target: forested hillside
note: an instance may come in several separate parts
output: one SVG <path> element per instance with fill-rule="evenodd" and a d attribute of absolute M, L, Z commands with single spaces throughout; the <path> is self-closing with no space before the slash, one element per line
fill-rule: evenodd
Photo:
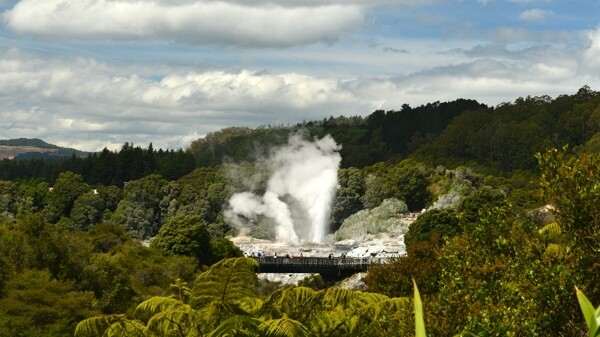
<path fill-rule="evenodd" d="M 212 133 L 191 143 L 186 150 L 155 150 L 151 143 L 146 149 L 126 142 L 119 151 L 104 150 L 83 158 L 74 156 L 68 160 L 56 161 L 46 158 L 22 161 L 0 160 L 0 179 L 41 178 L 52 184 L 60 172 L 70 171 L 82 175 L 89 184 L 118 184 L 156 173 L 167 179 L 176 179 L 190 172 L 194 167 L 217 166 L 227 162 L 252 162 L 264 157 L 273 146 L 284 144 L 291 133 L 303 131 L 310 137 L 321 137 L 329 133 L 341 145 L 342 167 L 362 168 L 381 162 L 393 163 L 410 157 L 433 166 L 442 165 L 452 168 L 462 165 L 469 165 L 497 175 L 510 175 L 513 171 L 537 169 L 534 154 L 547 148 L 568 145 L 578 153 L 600 151 L 600 112 L 597 108 L 600 101 L 600 94 L 584 86 L 575 95 L 563 95 L 553 99 L 547 96 L 519 98 L 495 107 L 490 107 L 472 100 L 460 99 L 450 102 L 436 102 L 413 108 L 405 104 L 401 110 L 376 111 L 365 117 L 332 117 L 319 121 L 310 121 L 293 126 L 265 126 L 254 129 L 243 127 L 226 128 Z"/>
<path fill-rule="evenodd" d="M 391 111 L 377 111 L 366 117 L 335 117 L 288 127 L 226 128 L 191 143 L 187 149 L 165 150 L 126 144 L 118 151 L 105 150 L 83 158 L 0 160 L 0 336 L 72 336 L 79 321 L 77 336 L 197 336 L 201 335 L 372 336 L 413 336 L 412 279 L 423 292 L 427 325 L 436 337 L 456 334 L 534 336 L 585 336 L 585 323 L 580 314 L 573 287 L 580 287 L 596 305 L 600 304 L 599 244 L 600 230 L 600 94 L 585 86 L 572 96 L 520 98 L 493 108 L 465 99 Z M 341 146 L 342 166 L 338 173 L 338 187 L 331 212 L 331 233 L 356 212 L 375 208 L 391 198 L 403 201 L 412 212 L 428 209 L 412 224 L 405 238 L 408 255 L 370 269 L 366 277 L 366 293 L 335 288 L 320 290 L 297 287 L 274 289 L 258 283 L 250 259 L 222 260 L 242 254 L 226 237 L 238 233 L 226 215 L 229 197 L 239 192 L 264 193 L 268 177 L 263 159 L 277 146 L 287 142 L 291 133 L 310 139 L 330 134 Z M 269 223 L 260 217 L 251 233 L 262 238 L 272 238 Z M 219 288 L 226 275 L 233 278 L 229 287 Z"/>
<path fill-rule="evenodd" d="M 62 158 L 74 156 L 78 156 L 81 157 L 87 155 L 88 153 L 74 149 L 61 147 L 47 143 L 39 139 L 31 139 L 19 138 L 21 139 L 0 140 L 0 159 L 5 159 L 5 158 L 18 160 L 22 159 L 41 158 Z"/>

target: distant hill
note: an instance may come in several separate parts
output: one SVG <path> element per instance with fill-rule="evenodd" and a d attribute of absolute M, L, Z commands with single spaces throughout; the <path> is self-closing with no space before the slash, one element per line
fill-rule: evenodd
<path fill-rule="evenodd" d="M 60 158 L 71 157 L 74 152 L 76 156 L 81 157 L 86 156 L 90 153 L 70 148 L 60 147 L 56 145 L 50 144 L 40 139 L 19 138 L 19 139 L 0 140 L 0 159 L 14 159 L 16 160 L 38 158 Z"/>

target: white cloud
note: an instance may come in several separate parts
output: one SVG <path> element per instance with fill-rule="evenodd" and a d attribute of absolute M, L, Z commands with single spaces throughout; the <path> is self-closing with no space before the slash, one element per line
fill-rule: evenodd
<path fill-rule="evenodd" d="M 143 72 L 149 66 L 102 63 L 93 59 L 39 56 L 16 50 L 0 51 L 0 138 L 38 137 L 56 144 L 90 150 L 98 150 L 104 147 L 117 148 L 125 141 L 143 145 L 153 142 L 155 147 L 184 147 L 201 135 L 229 126 L 283 125 L 341 115 L 365 115 L 377 109 L 399 109 L 405 102 L 413 106 L 430 102 L 452 100 L 460 97 L 476 99 L 492 105 L 526 95 L 556 95 L 574 92 L 586 83 L 598 91 L 600 85 L 600 28 L 584 35 L 588 43 L 579 49 L 572 45 L 514 45 L 464 43 L 459 49 L 456 42 L 382 40 L 382 44 L 406 47 L 410 53 L 386 53 L 380 50 L 374 53 L 372 48 L 330 50 L 325 47 L 302 50 L 301 59 L 309 63 L 327 60 L 319 66 L 328 70 L 286 69 L 204 69 L 180 68 L 163 66 L 160 72 Z M 269 55 L 286 61 L 283 54 Z M 387 68 L 397 70 L 393 75 Z"/>
<path fill-rule="evenodd" d="M 522 12 L 519 16 L 519 19 L 523 21 L 532 22 L 538 23 L 546 20 L 554 15 L 553 11 L 549 10 L 545 10 L 537 8 L 533 8 Z"/>
<path fill-rule="evenodd" d="M 324 40 L 333 40 L 362 23 L 364 16 L 364 8 L 359 5 L 360 1 L 349 4 L 339 2 L 325 3 L 317 2 L 312 6 L 286 6 L 277 4 L 256 2 L 252 5 L 243 3 L 216 1 L 189 1 L 177 2 L 173 1 L 81 0 L 74 1 L 64 0 L 22 0 L 3 14 L 4 20 L 8 27 L 18 33 L 58 37 L 117 39 L 152 39 L 173 40 L 193 44 L 227 44 L 247 46 L 287 46 L 312 43 Z"/>
<path fill-rule="evenodd" d="M 596 30 L 592 31 L 588 31 L 586 35 L 588 40 L 588 43 L 582 55 L 582 59 L 580 63 L 581 67 L 580 71 L 583 73 L 600 73 L 600 26 Z"/>
<path fill-rule="evenodd" d="M 97 139 L 100 149 L 108 143 L 121 144 L 125 141 L 146 144 L 153 141 L 156 147 L 186 146 L 193 137 L 231 125 L 256 125 L 297 123 L 305 120 L 320 119 L 334 112 L 341 114 L 346 111 L 370 111 L 372 104 L 354 96 L 352 92 L 345 90 L 336 78 L 318 78 L 298 73 L 272 74 L 247 70 L 233 72 L 225 71 L 212 71 L 169 74 L 157 80 L 133 75 L 122 76 L 128 69 L 112 68 L 89 59 L 42 59 L 17 51 L 8 51 L 0 55 L 0 138 L 37 137 L 49 140 L 60 139 L 81 139 L 82 144 L 89 146 L 91 139 Z M 172 140 L 180 138 L 187 143 L 172 144 Z"/>

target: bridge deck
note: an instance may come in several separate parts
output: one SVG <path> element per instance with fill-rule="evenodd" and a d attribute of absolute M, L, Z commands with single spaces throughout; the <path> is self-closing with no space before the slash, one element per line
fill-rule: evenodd
<path fill-rule="evenodd" d="M 259 273 L 318 273 L 324 275 L 349 275 L 354 273 L 367 271 L 368 267 L 373 263 L 380 262 L 380 259 L 368 258 L 347 258 L 307 257 L 300 258 L 270 257 L 255 258 L 259 264 Z"/>

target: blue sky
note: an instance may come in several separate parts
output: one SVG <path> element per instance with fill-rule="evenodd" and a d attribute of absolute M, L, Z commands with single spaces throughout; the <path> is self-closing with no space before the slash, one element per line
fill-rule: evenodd
<path fill-rule="evenodd" d="M 367 115 L 377 109 L 394 110 L 405 104 L 413 105 L 471 97 L 491 106 L 523 96 L 572 94 L 584 85 L 600 91 L 600 0 L 270 0 L 0 0 L 0 138 L 37 137 L 56 144 L 85 150 L 118 149 L 125 141 L 146 147 L 151 141 L 155 148 L 184 148 L 193 140 L 224 127 L 290 124 L 340 115 Z"/>

